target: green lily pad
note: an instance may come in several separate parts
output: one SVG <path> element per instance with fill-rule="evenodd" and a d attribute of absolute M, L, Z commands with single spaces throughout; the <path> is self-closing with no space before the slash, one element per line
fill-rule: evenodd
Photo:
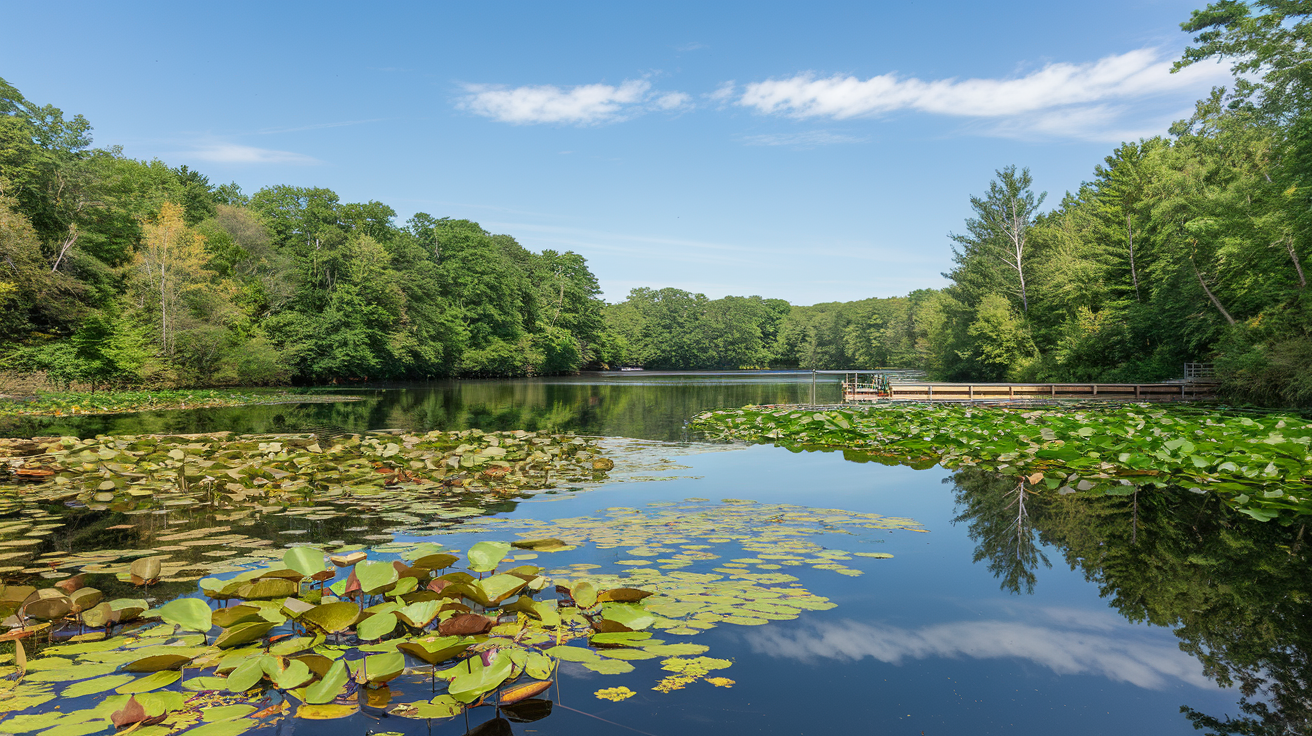
<path fill-rule="evenodd" d="M 419 719 L 450 718 L 460 714 L 464 708 L 462 704 L 449 695 L 440 695 L 430 700 L 399 704 L 389 712 L 393 715 L 406 718 Z"/>
<path fill-rule="evenodd" d="M 237 624 L 225 630 L 215 641 L 215 645 L 221 648 L 229 648 L 249 643 L 262 638 L 277 625 L 271 622 L 263 621 Z"/>
<path fill-rule="evenodd" d="M 305 691 L 305 703 L 313 705 L 328 704 L 334 700 L 349 680 L 349 675 L 345 662 L 339 660 L 333 663 L 324 676 L 318 681 L 308 686 Z"/>
<path fill-rule="evenodd" d="M 324 561 L 324 551 L 311 547 L 294 547 L 284 552 L 283 561 L 286 566 L 306 577 L 310 577 L 322 572 L 326 569 Z"/>
<path fill-rule="evenodd" d="M 349 602 L 342 601 L 321 605 L 302 614 L 299 619 L 301 623 L 313 626 L 327 634 L 343 631 L 355 624 L 360 613 L 358 606 Z"/>
<path fill-rule="evenodd" d="M 401 674 L 404 670 L 405 664 L 404 656 L 400 651 L 389 653 L 373 655 L 365 658 L 365 676 L 370 683 L 379 684 L 387 682 Z"/>
<path fill-rule="evenodd" d="M 485 542 L 477 542 L 468 550 L 467 555 L 470 569 L 479 572 L 488 572 L 494 570 L 509 552 L 511 548 L 509 544 L 498 542 Z"/>
<path fill-rule="evenodd" d="M 74 698 L 99 693 L 118 688 L 135 679 L 132 675 L 122 674 L 120 675 L 107 675 L 74 683 L 66 687 L 59 695 L 63 698 Z"/>
<path fill-rule="evenodd" d="M 210 723 L 231 720 L 244 717 L 249 715 L 257 710 L 255 706 L 243 704 L 236 704 L 232 705 L 208 707 L 202 711 L 202 717 L 205 722 Z"/>
<path fill-rule="evenodd" d="M 186 731 L 189 736 L 237 736 L 259 725 L 257 721 L 240 717 L 235 719 L 206 723 Z"/>
<path fill-rule="evenodd" d="M 383 591 L 399 580 L 399 573 L 391 563 L 378 561 L 366 561 L 355 566 L 355 574 L 365 594 L 372 595 Z"/>
<path fill-rule="evenodd" d="M 122 694 L 135 694 L 148 692 L 166 687 L 181 679 L 182 673 L 178 671 L 160 671 L 142 677 L 116 688 L 116 692 Z"/>
<path fill-rule="evenodd" d="M 498 656 L 490 666 L 484 666 L 479 658 L 472 658 L 466 661 L 467 671 L 456 675 L 448 686 L 448 695 L 462 703 L 469 703 L 500 686 L 509 676 L 513 667 L 511 659 L 506 656 Z"/>
<path fill-rule="evenodd" d="M 165 604 L 159 609 L 161 619 L 167 623 L 174 624 L 190 631 L 207 632 L 212 628 L 211 610 L 205 602 L 195 598 L 180 598 Z"/>
<path fill-rule="evenodd" d="M 634 670 L 634 666 L 625 661 L 613 659 L 597 659 L 599 660 L 582 662 L 582 666 L 590 670 L 599 674 L 625 674 Z"/>
<path fill-rule="evenodd" d="M 251 657 L 242 663 L 226 677 L 226 686 L 229 691 L 237 693 L 249 690 L 264 679 L 263 657 Z"/>
<path fill-rule="evenodd" d="M 371 616 L 360 622 L 356 627 L 356 636 L 363 640 L 371 640 L 378 639 L 393 632 L 399 622 L 396 614 L 388 612 Z"/>

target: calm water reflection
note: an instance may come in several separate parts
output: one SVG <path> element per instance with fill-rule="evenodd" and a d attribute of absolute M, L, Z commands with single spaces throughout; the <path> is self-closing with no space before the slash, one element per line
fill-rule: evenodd
<path fill-rule="evenodd" d="M 583 434 L 667 440 L 682 439 L 684 423 L 701 410 L 757 404 L 807 402 L 811 398 L 812 380 L 810 372 L 644 373 L 592 373 L 579 376 L 514 380 L 445 381 L 342 390 L 343 394 L 362 397 L 362 401 L 343 403 L 314 403 L 177 411 L 164 411 L 94 417 L 0 420 L 0 433 L 8 436 L 176 433 L 228 430 L 246 433 L 322 430 L 350 432 L 389 428 L 415 430 L 476 428 L 574 431 Z M 839 376 L 821 375 L 816 378 L 816 401 L 833 404 L 840 399 Z"/>
<path fill-rule="evenodd" d="M 800 582 L 839 606 L 759 627 L 720 626 L 697 637 L 715 656 L 733 658 L 733 689 L 701 687 L 665 694 L 647 690 L 659 670 L 658 661 L 640 661 L 632 675 L 604 677 L 572 665 L 562 670 L 560 705 L 548 719 L 512 727 L 518 734 L 640 733 L 793 734 L 801 733 L 1014 734 L 1196 734 L 1190 717 L 1222 734 L 1224 717 L 1253 719 L 1234 733 L 1307 734 L 1312 710 L 1312 626 L 1308 597 L 1312 584 L 1302 530 L 1238 518 L 1209 496 L 1161 490 L 1095 498 L 1029 493 L 1021 516 L 1012 480 L 974 470 L 956 472 L 879 464 L 849 452 L 803 452 L 762 446 L 679 457 L 689 468 L 672 481 L 610 485 L 588 493 L 520 502 L 508 514 L 549 520 L 690 497 L 751 499 L 911 517 L 929 527 L 931 534 L 892 532 L 816 541 L 849 550 L 891 552 L 893 560 L 857 559 L 862 578 L 808 569 Z M 809 400 L 810 374 L 738 376 L 610 375 L 562 379 L 444 383 L 355 391 L 364 401 L 22 422 L 5 428 L 10 434 L 84 434 L 232 430 L 243 432 L 404 428 L 558 429 L 605 435 L 680 441 L 686 419 L 709 408 Z M 426 724 L 392 718 L 375 724 L 362 718 L 343 723 L 290 722 L 283 727 L 358 736 L 367 729 L 430 733 Z M 628 684 L 639 694 L 618 704 L 595 699 L 593 690 Z M 466 726 L 461 720 L 432 723 L 432 734 L 462 734 Z M 839 388 L 833 379 L 818 384 L 818 401 L 835 401 Z M 610 566 L 624 552 L 593 549 L 591 561 Z M 480 537 L 445 536 L 440 541 L 457 548 Z"/>

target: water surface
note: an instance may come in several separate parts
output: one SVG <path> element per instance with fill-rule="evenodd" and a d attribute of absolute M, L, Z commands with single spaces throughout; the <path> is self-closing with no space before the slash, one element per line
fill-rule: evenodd
<path fill-rule="evenodd" d="M 1246 522 L 1192 494 L 1149 490 L 1126 497 L 1035 496 L 1018 526 L 1008 481 L 977 471 L 915 470 L 840 452 L 797 452 L 765 446 L 711 452 L 685 435 L 684 422 L 699 411 L 740 405 L 811 401 L 811 375 L 803 374 L 607 374 L 558 379 L 452 382 L 350 390 L 363 401 L 160 412 L 132 415 L 25 420 L 5 428 L 10 435 L 232 431 L 249 432 L 480 429 L 544 429 L 669 442 L 659 481 L 613 483 L 583 492 L 539 496 L 490 509 L 503 517 L 545 519 L 606 514 L 613 507 L 639 508 L 693 497 L 840 509 L 916 519 L 930 532 L 831 533 L 815 539 L 829 548 L 890 553 L 893 559 L 856 558 L 844 563 L 865 573 L 857 578 L 805 567 L 785 569 L 810 591 L 829 598 L 838 606 L 763 626 L 720 625 L 689 640 L 712 647 L 707 656 L 732 659 L 732 689 L 698 685 L 666 694 L 649 689 L 660 676 L 659 660 L 637 661 L 633 673 L 603 677 L 574 665 L 562 668 L 555 712 L 539 722 L 512 725 L 514 733 L 777 734 L 815 733 L 1010 734 L 1196 733 L 1181 708 L 1214 717 L 1239 716 L 1239 688 L 1222 686 L 1248 678 L 1276 689 L 1277 709 L 1296 732 L 1307 725 L 1308 570 L 1279 527 Z M 348 720 L 323 723 L 285 721 L 280 729 L 362 735 L 366 730 L 429 733 L 429 723 L 361 714 Z M 589 561 L 613 571 L 625 550 L 582 548 L 537 560 L 547 566 Z M 593 691 L 625 684 L 639 694 L 618 704 L 596 699 Z M 819 403 L 838 399 L 837 377 L 822 377 L 815 389 Z M 460 549 L 489 536 L 485 533 L 441 535 L 441 543 Z M 432 734 L 464 733 L 464 719 L 431 723 Z M 492 715 L 486 707 L 470 716 L 474 727 Z M 272 522 L 264 533 L 285 543 Z M 721 563 L 709 561 L 691 570 L 708 571 Z"/>

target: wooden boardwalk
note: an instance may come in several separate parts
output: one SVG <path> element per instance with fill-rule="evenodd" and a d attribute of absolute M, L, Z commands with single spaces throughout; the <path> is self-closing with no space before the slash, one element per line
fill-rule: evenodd
<path fill-rule="evenodd" d="M 1181 401 L 1215 399 L 1217 385 L 1213 382 L 1196 381 L 1186 382 L 1146 384 L 1083 383 L 889 383 L 887 391 L 882 393 L 872 386 L 844 381 L 843 386 L 843 402 L 866 402 L 882 400 L 903 401 L 1001 401 L 1063 399 L 1127 400 L 1132 401 Z"/>

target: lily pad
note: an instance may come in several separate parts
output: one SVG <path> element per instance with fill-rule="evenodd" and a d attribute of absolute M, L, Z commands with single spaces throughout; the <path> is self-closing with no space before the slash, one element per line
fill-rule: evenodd
<path fill-rule="evenodd" d="M 211 610 L 205 602 L 195 598 L 180 598 L 165 604 L 159 609 L 161 619 L 167 623 L 173 624 L 188 630 L 206 633 L 212 628 L 211 615 Z"/>
<path fill-rule="evenodd" d="M 511 548 L 509 544 L 498 542 L 478 542 L 470 548 L 467 554 L 470 569 L 479 572 L 493 571 L 509 552 Z"/>

